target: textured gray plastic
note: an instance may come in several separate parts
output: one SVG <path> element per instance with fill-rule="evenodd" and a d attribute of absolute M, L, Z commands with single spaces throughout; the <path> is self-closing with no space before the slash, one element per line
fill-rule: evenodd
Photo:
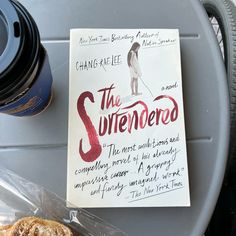
<path fill-rule="evenodd" d="M 54 81 L 53 86 L 53 101 L 47 111 L 35 117 L 29 118 L 17 118 L 4 115 L 0 115 L 0 164 L 31 180 L 48 188 L 65 198 L 66 188 L 67 129 L 68 109 L 69 41 L 69 29 L 82 27 L 119 28 L 179 28 L 181 36 L 181 47 L 184 101 L 191 198 L 191 208 L 144 208 L 88 209 L 93 213 L 116 225 L 132 236 L 156 235 L 165 236 L 202 236 L 212 213 L 219 193 L 224 174 L 229 140 L 229 99 L 224 68 L 218 45 L 205 12 L 198 0 L 112 0 L 108 1 L 102 0 L 20 0 L 33 16 L 39 28 L 44 45 L 48 52 Z"/>

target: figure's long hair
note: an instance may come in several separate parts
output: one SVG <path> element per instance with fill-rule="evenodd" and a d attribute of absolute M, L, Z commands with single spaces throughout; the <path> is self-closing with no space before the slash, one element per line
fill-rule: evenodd
<path fill-rule="evenodd" d="M 132 45 L 130 50 L 129 51 L 127 56 L 127 60 L 128 66 L 131 66 L 130 59 L 131 61 L 131 51 L 133 51 L 134 52 L 136 53 L 136 57 L 138 58 L 138 53 L 139 52 L 135 52 L 136 51 L 134 50 L 139 47 L 140 47 L 140 44 L 138 42 L 134 42 L 133 45 Z"/>

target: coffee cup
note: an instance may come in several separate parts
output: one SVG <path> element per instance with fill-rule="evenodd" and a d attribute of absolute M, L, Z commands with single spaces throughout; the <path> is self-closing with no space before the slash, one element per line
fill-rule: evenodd
<path fill-rule="evenodd" d="M 52 93 L 52 76 L 47 53 L 40 41 L 40 35 L 36 24 L 29 12 L 18 2 L 14 0 L 1 0 L 0 3 L 0 113 L 3 113 L 16 116 L 31 116 L 44 111 L 51 101 Z"/>

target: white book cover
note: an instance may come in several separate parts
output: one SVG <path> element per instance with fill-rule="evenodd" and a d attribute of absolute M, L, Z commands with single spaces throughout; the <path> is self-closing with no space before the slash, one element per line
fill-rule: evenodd
<path fill-rule="evenodd" d="M 70 34 L 70 64 L 69 87 L 69 121 L 68 144 L 67 200 L 72 204 L 83 208 L 98 207 L 151 207 L 174 206 L 190 206 L 190 201 L 187 158 L 183 103 L 179 31 L 175 29 L 71 29 Z"/>

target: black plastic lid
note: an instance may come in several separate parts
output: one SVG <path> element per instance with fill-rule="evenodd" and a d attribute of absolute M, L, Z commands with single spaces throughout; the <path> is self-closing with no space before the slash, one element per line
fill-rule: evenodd
<path fill-rule="evenodd" d="M 0 59 L 0 66 L 2 62 L 6 65 L 5 70 L 0 73 L 0 106 L 8 103 L 14 100 L 31 86 L 36 77 L 37 72 L 39 67 L 40 59 L 40 50 L 41 46 L 40 41 L 40 36 L 38 31 L 37 26 L 33 19 L 29 13 L 18 1 L 12 0 L 4 0 L 4 3 L 10 3 L 18 17 L 17 17 L 19 21 L 12 21 L 12 16 L 8 22 L 13 22 L 14 34 L 12 35 L 7 34 L 8 37 L 7 40 L 2 40 L 2 46 L 6 45 L 5 49 L 0 57 L 8 50 L 7 46 L 8 44 L 20 43 L 11 52 L 13 56 L 10 60 L 5 61 Z M 7 6 L 0 1 L 0 10 L 5 19 L 9 17 L 8 12 L 6 15 L 4 11 L 9 9 L 7 8 L 2 8 L 2 5 Z M 3 20 L 2 28 L 4 33 L 4 23 L 7 30 L 9 25 L 10 24 L 5 24 L 6 20 Z M 9 43 L 9 37 L 13 38 Z"/>
<path fill-rule="evenodd" d="M 15 9 L 12 5 L 8 0 L 1 0 L 0 3 L 0 74 L 4 72 L 8 67 L 14 59 L 20 47 L 21 38 L 20 37 L 20 21 L 17 13 Z"/>

